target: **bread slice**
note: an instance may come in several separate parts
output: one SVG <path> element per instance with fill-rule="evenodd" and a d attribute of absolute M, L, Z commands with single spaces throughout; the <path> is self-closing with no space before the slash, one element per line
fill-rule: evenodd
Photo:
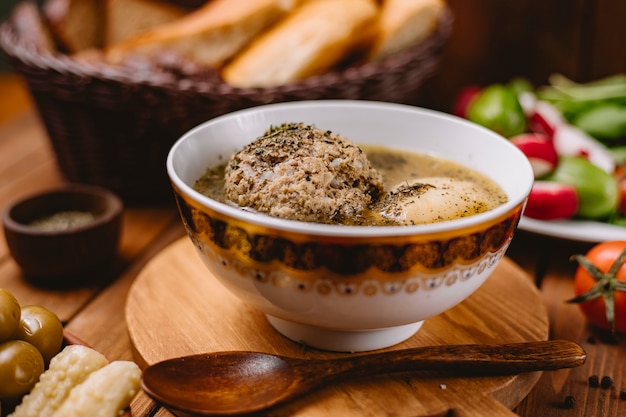
<path fill-rule="evenodd" d="M 281 19 L 294 7 L 294 0 L 211 0 L 204 6 L 176 21 L 145 32 L 127 41 L 107 49 L 106 54 L 108 62 L 121 63 L 130 55 L 152 55 L 169 50 L 205 65 L 217 68 L 238 52 L 256 36 Z"/>
<path fill-rule="evenodd" d="M 43 13 L 50 27 L 52 32 L 63 50 L 69 53 L 73 53 L 90 48 L 102 48 L 103 15 L 103 4 L 102 0 L 47 0 L 43 6 Z"/>
<path fill-rule="evenodd" d="M 379 60 L 416 45 L 424 40 L 436 30 L 446 6 L 444 0 L 383 0 L 379 23 L 379 33 L 375 42 L 368 55 L 368 60 Z"/>
<path fill-rule="evenodd" d="M 265 33 L 224 67 L 222 75 L 226 82 L 237 87 L 265 87 L 285 84 L 327 71 L 343 59 L 355 49 L 373 36 L 372 30 L 378 14 L 378 6 L 375 0 L 312 0 L 304 3 L 285 19 Z"/>
<path fill-rule="evenodd" d="M 157 0 L 105 0 L 105 12 L 104 45 L 105 47 L 113 45 L 126 40 L 148 30 L 164 24 L 170 23 L 181 18 L 186 15 L 189 11 L 188 9 L 169 3 Z"/>

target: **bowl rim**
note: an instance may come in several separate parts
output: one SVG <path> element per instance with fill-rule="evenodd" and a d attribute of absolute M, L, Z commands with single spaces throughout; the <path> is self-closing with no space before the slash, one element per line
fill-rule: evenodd
<path fill-rule="evenodd" d="M 220 214 L 244 222 L 267 228 L 316 236 L 366 238 L 420 235 L 435 233 L 444 233 L 459 229 L 465 229 L 475 227 L 485 222 L 507 216 L 519 206 L 524 206 L 531 189 L 534 179 L 531 165 L 527 158 L 517 147 L 500 135 L 480 125 L 450 114 L 435 110 L 404 104 L 365 100 L 340 99 L 330 100 L 309 100 L 261 105 L 228 113 L 206 121 L 188 131 L 175 141 L 167 155 L 166 168 L 172 186 L 176 192 L 181 193 Z M 280 110 L 286 108 L 300 108 L 305 109 L 322 108 L 326 109 L 330 107 L 384 108 L 390 110 L 412 112 L 446 120 L 446 122 L 458 123 L 480 131 L 486 135 L 502 141 L 502 145 L 509 148 L 512 153 L 516 154 L 525 161 L 526 172 L 517 172 L 517 175 L 525 176 L 527 180 L 527 188 L 519 192 L 518 198 L 510 199 L 505 203 L 489 211 L 458 219 L 429 224 L 390 226 L 374 226 L 370 227 L 324 224 L 284 219 L 250 211 L 212 199 L 198 192 L 184 182 L 174 168 L 174 156 L 183 144 L 195 136 L 197 132 L 219 123 L 248 114 L 260 113 L 269 110 Z"/>
<path fill-rule="evenodd" d="M 94 229 L 109 223 L 121 215 L 124 209 L 124 205 L 121 199 L 110 190 L 98 186 L 83 184 L 67 184 L 57 187 L 29 194 L 18 199 L 6 206 L 2 213 L 2 222 L 5 229 L 9 229 L 15 233 L 31 236 L 53 236 L 74 235 L 81 232 Z M 12 215 L 13 210 L 23 204 L 35 199 L 44 199 L 52 196 L 65 194 L 88 195 L 100 198 L 106 202 L 106 210 L 100 215 L 86 224 L 61 230 L 44 230 L 32 227 L 16 220 Z"/>

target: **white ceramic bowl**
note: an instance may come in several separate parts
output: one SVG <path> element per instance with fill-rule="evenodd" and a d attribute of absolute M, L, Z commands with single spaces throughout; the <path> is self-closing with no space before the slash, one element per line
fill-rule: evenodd
<path fill-rule="evenodd" d="M 413 336 L 424 320 L 443 312 L 463 301 L 489 277 L 505 253 L 516 228 L 533 182 L 532 170 L 525 156 L 507 140 L 486 129 L 451 115 L 404 105 L 364 101 L 334 100 L 330 101 L 308 101 L 268 105 L 235 112 L 209 121 L 193 129 L 177 141 L 168 155 L 167 168 L 184 224 L 206 266 L 226 287 L 246 303 L 264 312 L 274 328 L 287 337 L 317 348 L 340 351 L 363 351 L 391 346 Z M 231 155 L 261 135 L 270 126 L 287 122 L 302 122 L 343 135 L 358 144 L 383 144 L 389 147 L 429 153 L 452 160 L 479 171 L 494 180 L 508 194 L 508 202 L 490 211 L 461 219 L 429 225 L 373 227 L 328 225 L 291 221 L 253 213 L 213 200 L 193 190 L 192 186 L 208 167 L 225 162 Z"/>

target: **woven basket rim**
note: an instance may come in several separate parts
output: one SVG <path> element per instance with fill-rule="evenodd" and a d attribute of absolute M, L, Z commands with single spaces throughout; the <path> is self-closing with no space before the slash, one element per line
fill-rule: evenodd
<path fill-rule="evenodd" d="M 452 31 L 453 15 L 450 9 L 446 7 L 437 28 L 430 36 L 415 47 L 397 53 L 379 61 L 356 64 L 341 70 L 332 71 L 287 84 L 269 87 L 234 87 L 220 80 L 203 80 L 191 78 L 166 79 L 119 66 L 105 65 L 75 59 L 66 54 L 43 51 L 19 38 L 12 21 L 13 15 L 0 24 L 0 49 L 9 57 L 15 59 L 32 68 L 66 74 L 76 77 L 94 79 L 130 85 L 155 87 L 182 92 L 222 94 L 233 96 L 281 95 L 344 83 L 351 80 L 364 80 L 390 72 L 394 72 L 412 62 L 430 58 L 433 53 L 444 45 Z"/>

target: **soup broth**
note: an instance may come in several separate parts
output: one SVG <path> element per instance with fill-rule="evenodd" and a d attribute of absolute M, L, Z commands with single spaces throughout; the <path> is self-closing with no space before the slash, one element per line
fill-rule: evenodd
<path fill-rule="evenodd" d="M 361 145 L 360 148 L 366 153 L 371 164 L 383 177 L 385 193 L 360 215 L 353 218 L 338 219 L 337 224 L 372 226 L 381 226 L 419 224 L 445 221 L 468 216 L 493 209 L 507 201 L 506 193 L 494 182 L 478 172 L 455 162 L 424 153 L 410 152 L 378 146 Z M 194 185 L 195 190 L 211 198 L 227 204 L 234 204 L 226 199 L 224 191 L 225 179 L 224 175 L 226 163 L 217 167 L 209 169 Z"/>

